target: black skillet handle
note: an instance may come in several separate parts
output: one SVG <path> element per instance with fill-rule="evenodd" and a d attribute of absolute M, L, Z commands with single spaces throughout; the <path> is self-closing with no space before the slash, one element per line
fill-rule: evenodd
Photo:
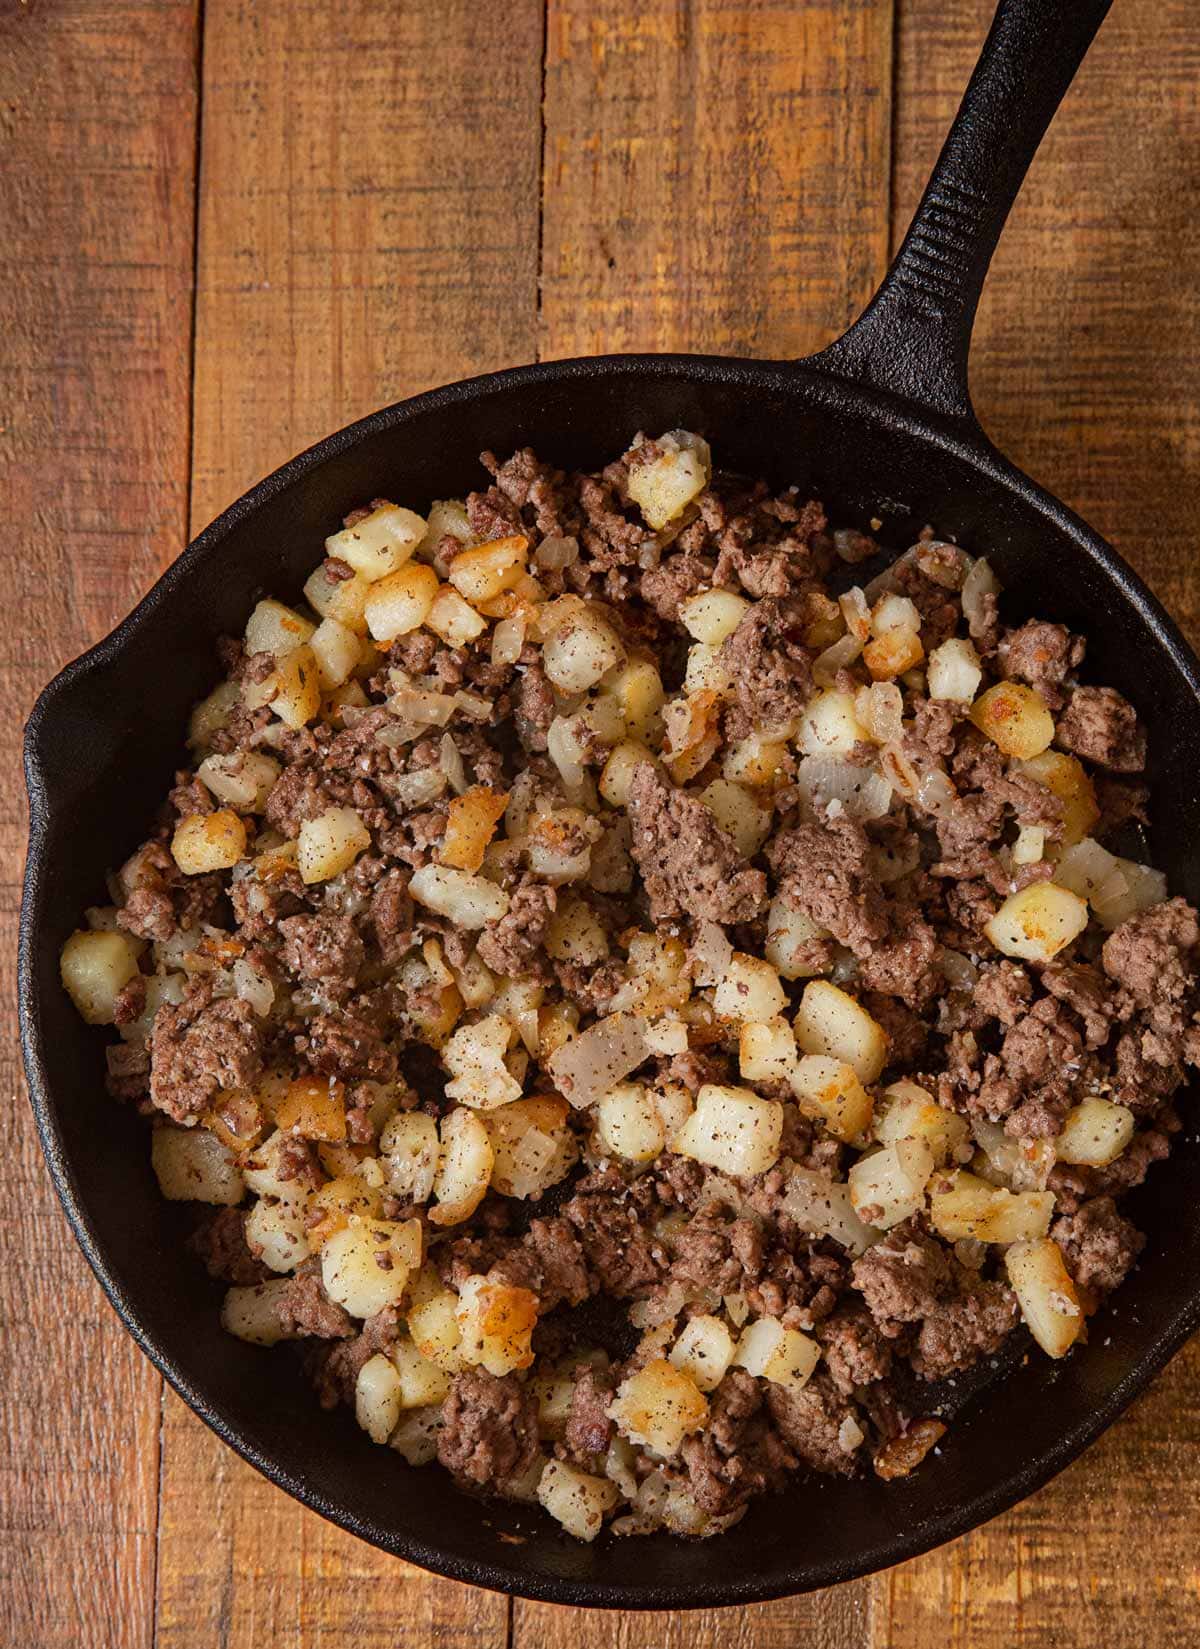
<path fill-rule="evenodd" d="M 968 351 L 979 296 L 998 238 L 1039 144 L 1113 0 L 1000 0 L 993 24 L 931 178 L 902 245 L 877 294 L 847 333 L 807 363 L 894 394 L 953 419 L 974 421 L 968 385 Z"/>

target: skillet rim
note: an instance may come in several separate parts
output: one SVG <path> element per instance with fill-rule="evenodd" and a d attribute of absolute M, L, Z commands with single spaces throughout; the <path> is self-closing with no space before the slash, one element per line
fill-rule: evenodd
<path fill-rule="evenodd" d="M 1172 618 L 1130 565 L 1082 519 L 1003 456 L 973 418 L 942 416 L 814 363 L 673 353 L 587 356 L 510 368 L 448 384 L 386 406 L 334 432 L 292 458 L 239 497 L 185 548 L 115 629 L 58 672 L 38 697 L 26 725 L 23 760 L 30 805 L 30 829 L 19 924 L 18 1004 L 23 1062 L 39 1137 L 57 1196 L 86 1259 L 125 1328 L 176 1392 L 217 1435 L 260 1473 L 310 1509 L 386 1552 L 446 1577 L 518 1597 L 582 1607 L 647 1610 L 729 1606 L 796 1595 L 879 1571 L 954 1539 L 1026 1498 L 1079 1456 L 1127 1408 L 1200 1325 L 1200 1283 L 1185 1297 L 1118 1386 L 1048 1448 L 990 1486 L 846 1561 L 816 1559 L 767 1577 L 723 1577 L 682 1587 L 530 1574 L 484 1558 L 461 1558 L 360 1516 L 293 1474 L 283 1460 L 256 1445 L 144 1325 L 91 1223 L 66 1152 L 43 1060 L 35 961 L 43 900 L 46 841 L 53 813 L 40 749 L 61 698 L 92 671 L 112 663 L 235 527 L 308 472 L 370 435 L 400 428 L 423 414 L 514 389 L 599 377 L 678 377 L 796 395 L 798 387 L 809 404 L 842 407 L 966 461 L 986 478 L 1006 488 L 1078 547 L 1125 595 L 1200 707 L 1200 664 Z"/>

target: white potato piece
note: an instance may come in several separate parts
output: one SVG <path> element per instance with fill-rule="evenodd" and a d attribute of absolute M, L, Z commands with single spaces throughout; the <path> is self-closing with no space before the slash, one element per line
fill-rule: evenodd
<path fill-rule="evenodd" d="M 458 1224 L 469 1218 L 486 1194 L 494 1163 L 494 1152 L 487 1130 L 480 1119 L 469 1109 L 459 1106 L 439 1123 L 441 1150 L 434 1185 L 435 1206 L 429 1209 L 427 1217 L 432 1224 L 442 1226 Z"/>
<path fill-rule="evenodd" d="M 521 1084 L 513 1078 L 504 1061 L 512 1038 L 512 1027 L 508 1019 L 499 1014 L 489 1014 L 474 1024 L 461 1027 L 452 1035 L 441 1051 L 442 1064 L 453 1079 L 446 1084 L 446 1096 L 476 1110 L 488 1110 L 521 1099 Z"/>
<path fill-rule="evenodd" d="M 1066 850 L 1087 836 L 1100 818 L 1100 811 L 1092 781 L 1077 758 L 1062 752 L 1047 750 L 1032 758 L 1018 764 L 1018 770 L 1027 774 L 1052 792 L 1063 805 L 1062 834 L 1059 845 Z"/>
<path fill-rule="evenodd" d="M 478 871 L 484 861 L 485 853 L 507 804 L 508 795 L 484 785 L 474 785 L 450 800 L 445 830 L 437 851 L 440 864 L 472 873 Z"/>
<path fill-rule="evenodd" d="M 357 574 L 348 579 L 332 574 L 328 562 L 324 562 L 313 572 L 305 583 L 303 593 L 308 603 L 322 619 L 332 618 L 361 636 L 366 633 L 365 605 L 373 587 L 366 579 Z"/>
<path fill-rule="evenodd" d="M 171 853 L 179 869 L 186 875 L 199 875 L 231 868 L 245 856 L 247 839 L 246 827 L 238 814 L 229 809 L 220 809 L 208 814 L 191 814 L 181 820 L 172 838 Z"/>
<path fill-rule="evenodd" d="M 985 691 L 972 705 L 969 719 L 1007 755 L 1026 761 L 1046 750 L 1054 737 L 1054 721 L 1042 698 L 1034 688 L 1006 680 Z"/>
<path fill-rule="evenodd" d="M 781 738 L 752 734 L 744 739 L 735 741 L 726 748 L 722 761 L 722 773 L 727 780 L 755 788 L 774 789 L 786 780 L 793 767 L 789 744 Z"/>
<path fill-rule="evenodd" d="M 732 591 L 724 589 L 709 589 L 686 598 L 679 606 L 679 620 L 694 640 L 711 647 L 717 647 L 736 630 L 752 604 L 748 600 Z"/>
<path fill-rule="evenodd" d="M 481 876 L 444 866 L 427 864 L 415 871 L 409 885 L 409 893 L 415 901 L 438 914 L 447 917 L 459 926 L 473 931 L 483 928 L 487 923 L 499 920 L 508 911 L 509 897 L 503 890 Z"/>
<path fill-rule="evenodd" d="M 708 1402 L 692 1378 L 663 1358 L 656 1358 L 621 1382 L 613 1402 L 607 1411 L 624 1437 L 663 1456 L 676 1455 L 686 1435 L 702 1429 L 708 1418 Z"/>
<path fill-rule="evenodd" d="M 287 727 L 297 731 L 316 717 L 321 707 L 321 678 L 317 656 L 308 644 L 295 648 L 281 659 L 269 684 L 272 690 L 270 701 L 271 709 Z"/>
<path fill-rule="evenodd" d="M 609 942 L 603 923 L 584 898 L 568 897 L 560 900 L 548 928 L 545 941 L 546 952 L 554 960 L 578 963 L 588 968 L 605 959 L 609 953 Z"/>
<path fill-rule="evenodd" d="M 247 655 L 267 652 L 279 659 L 310 640 L 315 628 L 312 622 L 293 609 L 276 600 L 268 599 L 259 602 L 252 611 L 244 632 L 244 642 Z"/>
<path fill-rule="evenodd" d="M 292 1279 L 280 1277 L 256 1285 L 231 1287 L 225 1295 L 220 1316 L 221 1326 L 225 1331 L 242 1340 L 262 1346 L 271 1346 L 290 1336 L 285 1335 L 279 1309 L 283 1296 L 292 1286 Z"/>
<path fill-rule="evenodd" d="M 706 488 L 711 474 L 711 459 L 707 443 L 697 436 L 687 435 L 685 444 L 676 437 L 666 436 L 659 438 L 660 455 L 644 462 L 634 461 L 629 469 L 627 488 L 629 496 L 638 506 L 646 522 L 656 531 L 663 529 L 680 515 Z"/>
<path fill-rule="evenodd" d="M 430 1464 L 436 1459 L 442 1411 L 440 1403 L 409 1411 L 404 1410 L 388 1444 L 411 1466 L 418 1467 Z"/>
<path fill-rule="evenodd" d="M 1005 955 L 1037 962 L 1048 962 L 1083 932 L 1088 923 L 1088 907 L 1085 901 L 1067 888 L 1052 882 L 1035 882 L 1008 897 L 986 925 L 984 930 L 991 943 Z"/>
<path fill-rule="evenodd" d="M 690 697 L 706 692 L 718 695 L 726 694 L 732 684 L 729 669 L 723 660 L 720 648 L 697 642 L 689 648 L 682 687 L 683 693 Z"/>
<path fill-rule="evenodd" d="M 289 1142 L 289 1136 L 277 1129 L 254 1146 L 245 1159 L 242 1171 L 246 1187 L 258 1196 L 274 1197 L 282 1201 L 296 1202 L 304 1199 L 306 1193 L 295 1180 L 286 1180 L 280 1177 L 279 1151 Z"/>
<path fill-rule="evenodd" d="M 435 500 L 429 509 L 427 531 L 416 552 L 425 559 L 431 559 L 442 537 L 448 535 L 457 539 L 460 544 L 470 544 L 475 536 L 463 500 Z"/>
<path fill-rule="evenodd" d="M 934 649 L 929 655 L 927 665 L 927 684 L 930 698 L 969 704 L 973 702 L 982 679 L 982 670 L 977 652 L 970 640 L 952 637 Z"/>
<path fill-rule="evenodd" d="M 400 1377 L 392 1361 L 384 1354 L 375 1354 L 360 1367 L 355 1389 L 355 1410 L 357 1422 L 376 1444 L 386 1444 L 401 1417 Z"/>
<path fill-rule="evenodd" d="M 784 1017 L 778 1016 L 766 1021 L 745 1023 L 741 1026 L 739 1041 L 739 1073 L 749 1082 L 792 1081 L 798 1057 L 792 1028 Z"/>
<path fill-rule="evenodd" d="M 1085 1326 L 1081 1299 L 1058 1245 L 1048 1237 L 1037 1241 L 1015 1243 L 1005 1254 L 1005 1263 L 1010 1283 L 1017 1297 L 1025 1323 L 1041 1348 L 1052 1358 L 1061 1358 L 1082 1334 Z"/>
<path fill-rule="evenodd" d="M 481 635 L 486 628 L 486 622 L 462 597 L 453 587 L 447 584 L 439 588 L 425 616 L 424 625 L 452 647 L 464 647 Z"/>
<path fill-rule="evenodd" d="M 930 1198 L 930 1220 L 936 1230 L 950 1242 L 967 1238 L 989 1243 L 1007 1243 L 1040 1238 L 1046 1234 L 1054 1208 L 1054 1194 L 1044 1191 L 1013 1192 L 1003 1187 L 996 1187 L 966 1170 L 957 1170 L 934 1181 Z"/>
<path fill-rule="evenodd" d="M 611 676 L 602 691 L 611 697 L 619 708 L 628 738 L 650 746 L 661 737 L 661 713 L 665 695 L 659 671 L 651 660 L 633 657 Z"/>
<path fill-rule="evenodd" d="M 808 1382 L 820 1358 L 820 1348 L 816 1341 L 798 1331 L 784 1327 L 777 1318 L 763 1318 L 747 1325 L 739 1339 L 733 1361 L 751 1374 L 794 1391 L 802 1389 Z"/>
<path fill-rule="evenodd" d="M 1045 857 L 1046 831 L 1043 827 L 1022 826 L 1012 847 L 1012 861 L 1014 865 L 1034 864 L 1039 862 Z"/>
<path fill-rule="evenodd" d="M 279 1273 L 291 1273 L 311 1252 L 306 1229 L 304 1209 L 297 1203 L 258 1198 L 246 1216 L 245 1231 L 247 1245 L 268 1268 Z"/>
<path fill-rule="evenodd" d="M 605 1514 L 614 1508 L 619 1498 L 618 1486 L 606 1478 L 589 1474 L 563 1461 L 552 1459 L 547 1461 L 538 1481 L 537 1498 L 545 1510 L 574 1538 L 588 1542 L 594 1540 L 601 1530 Z"/>
<path fill-rule="evenodd" d="M 804 1053 L 825 1054 L 849 1064 L 864 1084 L 875 1083 L 883 1069 L 888 1053 L 888 1038 L 882 1028 L 856 1000 L 828 981 L 816 979 L 806 985 L 794 1024 L 797 1046 Z"/>
<path fill-rule="evenodd" d="M 851 1065 L 827 1055 L 807 1054 L 798 1059 L 789 1077 L 800 1109 L 807 1116 L 822 1123 L 834 1137 L 847 1143 L 863 1139 L 871 1125 L 874 1102 Z"/>
<path fill-rule="evenodd" d="M 151 1161 L 163 1198 L 175 1201 L 195 1201 L 217 1206 L 234 1206 L 241 1202 L 246 1185 L 231 1152 L 214 1134 L 203 1128 L 181 1129 L 163 1126 L 154 1128 L 151 1138 Z"/>
<path fill-rule="evenodd" d="M 297 864 L 302 881 L 309 885 L 331 879 L 350 867 L 371 842 L 370 832 L 354 808 L 334 806 L 315 818 L 303 821 L 300 826 L 297 849 Z"/>
<path fill-rule="evenodd" d="M 859 1218 L 878 1229 L 887 1230 L 917 1212 L 924 1204 L 926 1187 L 934 1168 L 933 1155 L 928 1145 L 920 1139 L 904 1139 L 859 1158 L 849 1171 L 848 1180 L 852 1205 Z"/>
<path fill-rule="evenodd" d="M 384 644 L 416 630 L 428 617 L 439 590 L 439 581 L 434 569 L 422 563 L 410 563 L 370 588 L 363 610 L 366 627 L 374 640 Z"/>
<path fill-rule="evenodd" d="M 94 931 L 82 930 L 72 934 L 64 944 L 60 956 L 60 978 L 76 1008 L 87 1023 L 96 1025 L 115 1023 L 117 997 L 138 971 L 138 957 L 144 945 L 132 935 L 121 931 Z"/>
<path fill-rule="evenodd" d="M 229 754 L 212 754 L 199 764 L 197 775 L 203 785 L 219 801 L 244 812 L 261 813 L 281 770 L 280 763 L 266 753 L 255 751 L 239 751 Z"/>
<path fill-rule="evenodd" d="M 389 1188 L 393 1194 L 403 1201 L 419 1204 L 427 1202 L 432 1194 L 440 1151 L 436 1120 L 423 1111 L 398 1112 L 385 1125 L 379 1140 L 379 1153 Z"/>
<path fill-rule="evenodd" d="M 543 667 L 548 678 L 561 692 L 572 694 L 586 692 L 625 660 L 625 650 L 614 628 L 594 607 L 577 596 L 562 596 L 549 604 L 543 623 L 551 626 L 543 647 Z"/>
<path fill-rule="evenodd" d="M 643 1084 L 624 1082 L 611 1090 L 601 1098 L 596 1108 L 597 1133 L 602 1148 L 616 1157 L 633 1162 L 648 1162 L 658 1156 L 665 1147 L 666 1139 L 663 1122 L 653 1096 Z"/>
<path fill-rule="evenodd" d="M 612 750 L 602 770 L 598 785 L 600 796 L 613 808 L 623 808 L 627 806 L 630 787 L 635 770 L 645 761 L 655 762 L 655 758 L 646 745 L 634 740 L 622 740 Z"/>
<path fill-rule="evenodd" d="M 352 1316 L 365 1319 L 388 1306 L 398 1304 L 403 1297 L 410 1273 L 420 1266 L 422 1254 L 422 1227 L 420 1219 L 397 1222 L 351 1216 L 348 1224 L 328 1237 L 320 1250 L 322 1282 L 327 1294 Z"/>
<path fill-rule="evenodd" d="M 764 956 L 787 981 L 812 977 L 822 971 L 814 962 L 811 952 L 814 941 L 829 937 L 828 933 L 803 911 L 795 909 L 781 896 L 776 896 L 769 908 Z"/>
<path fill-rule="evenodd" d="M 700 800 L 707 806 L 722 829 L 731 836 L 742 855 L 750 859 L 756 854 L 770 832 L 772 817 L 770 810 L 762 806 L 753 793 L 746 787 L 726 778 L 719 778 L 712 781 L 700 794 Z"/>
<path fill-rule="evenodd" d="M 343 561 L 372 584 L 395 572 L 410 559 L 426 534 L 428 523 L 414 511 L 381 500 L 375 504 L 366 516 L 325 540 L 326 556 Z"/>
<path fill-rule="evenodd" d="M 708 1393 L 717 1387 L 732 1363 L 735 1353 L 734 1341 L 726 1324 L 713 1315 L 700 1314 L 690 1319 L 673 1346 L 669 1358 L 672 1365 L 689 1376 L 701 1392 Z"/>
<path fill-rule="evenodd" d="M 209 747 L 215 734 L 225 726 L 232 711 L 243 703 L 240 683 L 225 680 L 193 708 L 189 719 L 188 743 L 191 748 L 199 751 Z"/>
<path fill-rule="evenodd" d="M 520 1099 L 487 1112 L 484 1121 L 495 1154 L 491 1183 L 501 1195 L 522 1199 L 539 1196 L 567 1174 L 579 1156 L 575 1136 L 567 1125 L 568 1105 L 559 1095 L 543 1094 Z"/>
<path fill-rule="evenodd" d="M 862 659 L 875 681 L 889 681 L 920 665 L 924 658 L 923 644 L 915 630 L 898 628 L 890 630 L 867 643 L 862 652 Z"/>
<path fill-rule="evenodd" d="M 469 1276 L 460 1286 L 456 1317 L 461 1337 L 458 1350 L 468 1366 L 482 1366 L 496 1376 L 531 1367 L 534 1361 L 531 1339 L 538 1312 L 538 1297 L 526 1288 L 515 1287 L 480 1276 Z"/>
<path fill-rule="evenodd" d="M 1072 1165 L 1103 1167 L 1114 1161 L 1125 1150 L 1133 1136 L 1135 1125 L 1134 1114 L 1126 1107 L 1097 1096 L 1085 1100 L 1066 1114 L 1060 1134 L 1054 1143 L 1057 1159 Z"/>
<path fill-rule="evenodd" d="M 741 1023 L 768 1021 L 780 1015 L 787 1004 L 787 999 L 776 970 L 767 960 L 735 952 L 714 994 L 713 1007 L 717 1016 Z"/>
<path fill-rule="evenodd" d="M 403 1410 L 418 1409 L 430 1404 L 442 1402 L 449 1392 L 451 1383 L 448 1372 L 424 1354 L 412 1339 L 401 1339 L 394 1344 L 388 1355 L 398 1376 L 398 1407 Z"/>
<path fill-rule="evenodd" d="M 411 1306 L 407 1314 L 407 1322 L 412 1341 L 422 1357 L 448 1374 L 460 1372 L 467 1366 L 460 1352 L 461 1335 L 457 1319 L 458 1295 L 452 1290 L 439 1287 L 435 1291 L 426 1294 Z"/>
<path fill-rule="evenodd" d="M 911 1081 L 903 1080 L 890 1084 L 876 1109 L 873 1132 L 876 1139 L 884 1144 L 893 1144 L 902 1139 L 923 1139 L 932 1152 L 935 1166 L 941 1166 L 969 1144 L 970 1127 L 964 1118 L 937 1105 L 930 1093 Z"/>
<path fill-rule="evenodd" d="M 523 535 L 512 535 L 460 550 L 455 556 L 448 570 L 448 580 L 465 600 L 475 605 L 492 600 L 515 585 L 525 572 L 529 545 Z"/>
<path fill-rule="evenodd" d="M 697 1094 L 695 1109 L 671 1141 L 671 1150 L 732 1175 L 754 1175 L 767 1171 L 778 1160 L 783 1121 L 783 1107 L 778 1102 L 760 1097 L 748 1089 L 704 1083 Z"/>
<path fill-rule="evenodd" d="M 801 720 L 797 741 L 802 752 L 807 755 L 835 755 L 848 753 L 858 743 L 868 737 L 855 713 L 855 702 L 853 694 L 830 688 L 819 693 L 808 703 Z"/>

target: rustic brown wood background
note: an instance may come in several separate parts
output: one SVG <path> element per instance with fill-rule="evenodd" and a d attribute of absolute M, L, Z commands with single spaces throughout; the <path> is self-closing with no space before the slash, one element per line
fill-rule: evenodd
<path fill-rule="evenodd" d="M 596 350 L 676 348 L 788 355 L 826 342 L 868 297 L 909 214 L 986 28 L 991 0 L 252 0 L 0 0 L 0 508 L 10 606 L 0 645 L 5 771 L 0 793 L 4 955 L 11 956 L 26 822 L 17 768 L 20 722 L 55 668 L 107 631 L 195 531 L 254 479 L 326 431 L 413 390 L 508 363 Z M 303 1511 L 224 1450 L 171 1394 L 121 1331 L 76 1251 L 44 1176 L 17 1069 L 12 971 L 3 974 L 6 1193 L 0 1201 L 0 1636 L 3 1649 L 416 1649 L 692 1648 L 811 1649 L 1178 1649 L 1200 1642 L 1195 1478 L 1200 1468 L 1200 1349 L 1193 1345 L 1087 1457 L 1029 1502 L 936 1554 L 824 1595 L 733 1612 L 618 1618 L 508 1602 L 394 1563 Z M 983 418 L 1002 446 L 1116 541 L 1200 640 L 1200 419 L 1196 393 L 1200 20 L 1192 0 L 1119 0 L 1051 133 L 1008 230 L 980 316 L 974 380 Z"/>

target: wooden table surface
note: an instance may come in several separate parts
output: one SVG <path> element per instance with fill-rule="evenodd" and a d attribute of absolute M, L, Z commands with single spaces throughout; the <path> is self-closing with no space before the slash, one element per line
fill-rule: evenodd
<path fill-rule="evenodd" d="M 327 431 L 411 391 L 509 363 L 601 350 L 681 349 L 789 356 L 828 341 L 870 294 L 913 205 L 985 31 L 987 0 L 286 0 L 0 0 L 0 497 L 11 609 L 0 646 L 6 765 L 1 789 L 5 958 L 11 956 L 26 819 L 17 768 L 21 720 L 49 674 L 112 626 L 196 530 L 261 474 Z M 1200 1642 L 1195 1478 L 1200 1467 L 1200 1350 L 1193 1344 L 1085 1458 L 1021 1507 L 937 1553 L 830 1593 L 732 1612 L 614 1617 L 508 1601 L 409 1569 L 319 1521 L 255 1475 L 196 1421 L 124 1335 L 77 1252 L 44 1174 L 18 1074 L 12 971 L 5 969 L 3 1147 L 10 1185 L 0 1204 L 0 1642 L 4 1649 L 347 1649 L 731 1646 L 735 1649 L 1173 1648 Z M 980 316 L 973 376 L 983 419 L 1002 447 L 1115 541 L 1200 640 L 1200 432 L 1196 390 L 1200 24 L 1193 0 L 1119 0 L 1045 144 L 1005 238 Z"/>

